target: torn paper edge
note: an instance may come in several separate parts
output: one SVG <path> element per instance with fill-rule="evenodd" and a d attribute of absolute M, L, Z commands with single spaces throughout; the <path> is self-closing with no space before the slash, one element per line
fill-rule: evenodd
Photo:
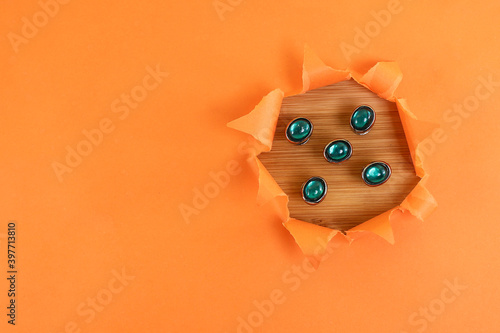
<path fill-rule="evenodd" d="M 405 100 L 395 96 L 395 92 L 401 81 L 403 76 L 398 64 L 394 62 L 378 62 L 365 73 L 361 74 L 348 70 L 335 69 L 326 65 L 306 44 L 305 48 L 302 79 L 303 83 L 302 93 L 321 87 L 352 79 L 384 99 L 396 103 L 403 127 L 417 176 L 422 178 L 400 205 L 389 210 L 343 233 L 338 230 L 320 226 L 290 217 L 288 207 L 288 196 L 283 191 L 257 157 L 262 151 L 270 151 L 282 102 L 285 95 L 280 89 L 276 89 L 265 95 L 261 101 L 250 113 L 228 123 L 229 127 L 251 135 L 257 142 L 259 149 L 249 160 L 258 177 L 259 184 L 257 198 L 259 206 L 278 197 L 285 197 L 277 207 L 278 212 L 284 226 L 291 234 L 302 251 L 310 260 L 317 267 L 327 252 L 329 242 L 336 236 L 343 237 L 349 244 L 367 233 L 374 233 L 393 245 L 395 240 L 391 222 L 394 212 L 398 210 L 409 213 L 420 220 L 424 219 L 432 213 L 437 206 L 437 202 L 425 186 L 429 176 L 425 170 L 424 163 L 425 157 L 420 146 L 425 137 L 419 137 L 417 127 L 419 122 L 417 118 L 409 109 Z"/>

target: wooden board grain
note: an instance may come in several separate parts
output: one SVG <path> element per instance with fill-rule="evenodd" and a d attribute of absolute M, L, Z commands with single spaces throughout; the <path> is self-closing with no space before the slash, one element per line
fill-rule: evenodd
<path fill-rule="evenodd" d="M 287 97 L 283 101 L 271 152 L 260 154 L 259 158 L 280 186 L 289 197 L 289 208 L 291 217 L 336 229 L 347 230 L 400 204 L 419 180 L 415 173 L 405 136 L 395 103 L 380 98 L 369 90 L 353 81 L 349 80 L 310 91 L 304 94 Z M 367 187 L 360 176 L 363 168 L 372 161 L 385 161 L 392 167 L 392 175 L 388 182 L 378 187 Z M 312 121 L 314 128 L 310 141 L 303 145 L 294 145 L 286 140 L 285 133 L 287 123 L 297 117 L 306 117 Z M 354 133 L 349 124 L 351 114 L 356 107 L 363 104 L 372 106 L 376 113 L 376 122 L 369 133 L 362 136 Z M 319 204 L 312 206 L 305 203 L 301 196 L 301 186 L 311 176 L 321 176 L 328 182 L 328 192 L 326 198 Z M 350 159 L 339 164 L 330 164 L 323 158 L 323 148 L 331 141 L 340 138 L 349 140 L 353 148 L 353 154 Z"/>

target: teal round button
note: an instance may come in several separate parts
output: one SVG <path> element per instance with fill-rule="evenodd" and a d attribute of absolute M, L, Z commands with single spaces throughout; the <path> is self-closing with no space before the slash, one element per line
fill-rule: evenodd
<path fill-rule="evenodd" d="M 326 145 L 324 151 L 324 156 L 327 161 L 333 163 L 339 163 L 349 159 L 352 154 L 352 147 L 349 141 L 341 139 L 335 140 Z"/>
<path fill-rule="evenodd" d="M 323 178 L 319 177 L 312 177 L 303 184 L 302 189 L 302 195 L 305 202 L 309 204 L 316 204 L 322 201 L 326 195 L 327 191 L 327 186 L 326 182 Z"/>
<path fill-rule="evenodd" d="M 389 179 L 391 175 L 391 168 L 387 163 L 383 162 L 372 162 L 364 168 L 362 173 L 362 177 L 365 183 L 370 186 L 376 186 L 381 185 Z"/>
<path fill-rule="evenodd" d="M 364 105 L 356 108 L 352 114 L 350 122 L 351 126 L 355 133 L 360 134 L 366 134 L 370 130 L 374 123 L 376 118 L 374 110 L 368 106 Z"/>
<path fill-rule="evenodd" d="M 289 141 L 296 144 L 303 144 L 307 142 L 312 133 L 313 128 L 312 124 L 308 119 L 304 118 L 296 118 L 289 123 L 286 130 L 286 136 Z"/>

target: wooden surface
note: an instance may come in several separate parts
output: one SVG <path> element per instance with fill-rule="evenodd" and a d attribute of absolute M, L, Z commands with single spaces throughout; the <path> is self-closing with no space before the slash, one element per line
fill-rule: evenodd
<path fill-rule="evenodd" d="M 399 204 L 413 188 L 419 180 L 415 173 L 398 113 L 395 103 L 382 99 L 367 89 L 350 80 L 314 90 L 304 94 L 287 97 L 283 102 L 274 139 L 272 150 L 259 156 L 261 161 L 289 197 L 290 217 L 341 230 L 347 230 Z M 306 144 L 298 146 L 286 141 L 285 132 L 288 122 L 297 117 L 306 117 L 313 123 L 314 129 L 310 139 Z M 372 161 L 385 161 L 392 167 L 392 175 L 388 182 L 378 187 L 370 187 L 365 185 L 361 177 L 362 169 Z M 362 136 L 354 133 L 349 124 L 351 114 L 356 107 L 363 104 L 369 105 L 376 111 L 376 122 L 368 134 Z M 301 197 L 301 185 L 312 176 L 321 176 L 328 182 L 328 193 L 322 202 L 313 206 L 306 204 Z M 330 141 L 341 138 L 349 140 L 353 148 L 353 153 L 350 159 L 339 164 L 328 163 L 323 156 L 323 149 Z"/>

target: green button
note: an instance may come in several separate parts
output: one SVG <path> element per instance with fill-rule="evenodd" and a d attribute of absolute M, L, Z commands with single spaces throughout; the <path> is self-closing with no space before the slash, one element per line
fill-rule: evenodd
<path fill-rule="evenodd" d="M 301 144 L 306 142 L 312 133 L 312 124 L 308 119 L 304 118 L 297 118 L 292 121 L 287 127 L 286 134 L 288 140 L 294 143 Z"/>
<path fill-rule="evenodd" d="M 386 163 L 382 162 L 374 162 L 366 166 L 364 170 L 363 169 L 362 177 L 366 184 L 373 186 L 381 185 L 386 182 L 389 178 L 391 174 L 391 169 Z"/>
<path fill-rule="evenodd" d="M 312 204 L 316 204 L 323 200 L 326 194 L 327 190 L 327 186 L 325 180 L 320 177 L 312 177 L 304 184 L 302 190 L 303 198 L 307 203 Z"/>
<path fill-rule="evenodd" d="M 350 158 L 352 154 L 352 147 L 348 140 L 336 140 L 329 143 L 325 148 L 324 152 L 324 156 L 327 161 L 334 163 L 339 163 L 346 160 Z"/>
<path fill-rule="evenodd" d="M 375 112 L 371 107 L 367 106 L 360 106 L 355 110 L 351 116 L 351 126 L 356 133 L 363 134 L 367 133 L 368 131 L 373 125 L 375 121 Z"/>

